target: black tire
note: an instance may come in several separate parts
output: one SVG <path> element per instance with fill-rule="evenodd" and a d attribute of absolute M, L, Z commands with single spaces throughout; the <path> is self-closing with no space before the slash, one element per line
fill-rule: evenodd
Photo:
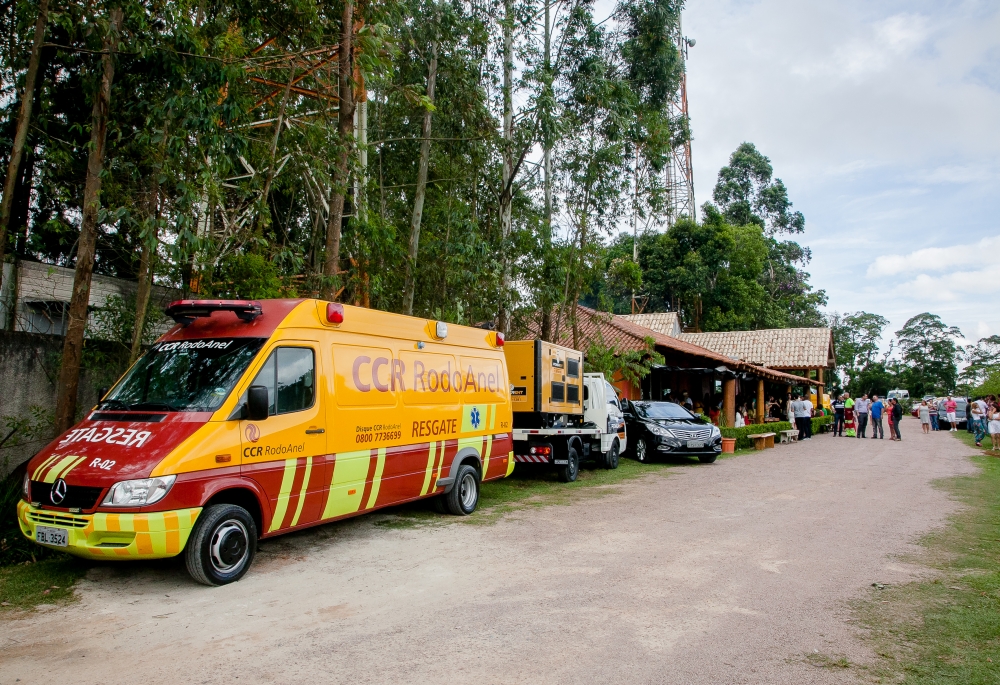
<path fill-rule="evenodd" d="M 434 511 L 441 514 L 448 514 L 449 512 L 446 500 L 449 494 L 445 493 L 434 497 L 430 499 L 431 506 Z"/>
<path fill-rule="evenodd" d="M 567 464 L 558 470 L 559 480 L 566 483 L 573 482 L 577 479 L 579 472 L 579 457 L 577 451 L 572 447 L 567 447 Z"/>
<path fill-rule="evenodd" d="M 645 439 L 641 437 L 636 439 L 633 451 L 636 460 L 647 465 L 651 460 L 651 456 L 648 450 L 648 446 Z"/>
<path fill-rule="evenodd" d="M 617 469 L 619 462 L 619 441 L 615 439 L 611 447 L 604 457 L 604 465 L 606 469 L 611 470 Z"/>
<path fill-rule="evenodd" d="M 206 507 L 199 516 L 189 538 L 185 551 L 186 567 L 192 578 L 202 584 L 213 586 L 223 585 L 240 580 L 252 564 L 257 548 L 257 529 L 252 516 L 244 508 L 230 504 L 219 504 Z"/>
<path fill-rule="evenodd" d="M 478 471 L 472 466 L 468 464 L 463 464 L 459 468 L 454 485 L 450 491 L 442 496 L 448 512 L 454 515 L 463 516 L 473 514 L 478 504 L 480 484 Z"/>
<path fill-rule="evenodd" d="M 713 463 L 717 460 L 718 455 L 699 455 L 698 459 L 702 463 L 708 464 Z"/>

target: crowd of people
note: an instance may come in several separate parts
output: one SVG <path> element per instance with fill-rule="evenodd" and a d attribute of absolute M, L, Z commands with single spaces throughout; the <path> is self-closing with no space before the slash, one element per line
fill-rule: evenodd
<path fill-rule="evenodd" d="M 965 398 L 965 416 L 966 430 L 974 435 L 976 446 L 982 448 L 982 442 L 988 434 L 991 439 L 991 451 L 1000 451 L 1000 402 L 995 395 L 975 399 Z M 924 433 L 940 430 L 939 416 L 940 412 L 937 401 L 922 400 L 916 411 Z M 948 396 L 943 405 L 950 431 L 956 431 L 960 422 L 957 415 L 959 405 L 954 397 Z"/>
<path fill-rule="evenodd" d="M 887 427 L 890 441 L 901 441 L 900 424 L 904 412 L 901 404 L 895 397 L 884 401 L 877 395 L 869 396 L 865 394 L 855 401 L 848 392 L 835 396 L 831 403 L 834 418 L 833 435 L 840 437 L 848 437 L 867 438 L 868 426 L 872 429 L 872 439 L 884 439 Z"/>

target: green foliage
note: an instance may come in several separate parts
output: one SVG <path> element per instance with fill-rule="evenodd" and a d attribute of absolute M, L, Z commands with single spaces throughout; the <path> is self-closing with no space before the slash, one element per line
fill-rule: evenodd
<path fill-rule="evenodd" d="M 748 449 L 753 447 L 753 442 L 748 436 L 763 433 L 772 432 L 776 434 L 777 442 L 777 434 L 783 431 L 796 429 L 794 425 L 786 421 L 781 421 L 763 424 L 753 424 L 738 428 L 732 427 L 720 427 L 720 431 L 723 437 L 736 439 L 735 449 Z M 813 434 L 818 434 L 822 426 L 832 423 L 832 418 L 827 415 L 811 418 Z"/>
<path fill-rule="evenodd" d="M 773 169 L 769 159 L 758 151 L 752 143 L 743 142 L 730 157 L 729 165 L 720 169 L 717 183 L 712 196 L 728 222 L 737 225 L 759 224 L 769 236 L 784 233 L 800 233 L 804 231 L 804 216 L 799 212 L 791 212 L 792 203 L 788 199 L 786 188 L 779 178 L 772 181 Z"/>
<path fill-rule="evenodd" d="M 123 296 L 115 294 L 107 296 L 102 307 L 95 309 L 88 319 L 88 337 L 117 343 L 130 351 L 135 326 L 136 310 L 136 296 L 134 292 Z M 142 343 L 145 347 L 153 343 L 157 336 L 157 327 L 165 320 L 165 314 L 154 305 L 150 303 L 143 324 Z"/>
<path fill-rule="evenodd" d="M 901 386 L 909 390 L 911 397 L 919 397 L 931 393 L 939 395 L 954 392 L 958 374 L 957 365 L 960 358 L 960 350 L 956 340 L 962 337 L 959 328 L 946 326 L 938 315 L 923 313 L 909 319 L 901 330 L 896 332 L 898 348 L 906 367 L 900 375 Z"/>
<path fill-rule="evenodd" d="M 892 382 L 885 368 L 885 360 L 879 361 L 877 357 L 882 334 L 888 323 L 887 319 L 877 314 L 860 311 L 855 313 L 841 315 L 835 312 L 829 318 L 829 324 L 832 330 L 838 365 L 849 377 L 849 381 L 845 389 L 855 396 L 875 393 L 884 396 Z"/>
<path fill-rule="evenodd" d="M 970 394 L 973 396 L 977 396 L 981 397 L 990 395 L 994 395 L 1000 397 L 1000 369 L 994 371 L 979 385 L 974 387 Z"/>
<path fill-rule="evenodd" d="M 14 454 L 15 449 L 19 453 L 30 445 L 35 444 L 39 446 L 53 437 L 54 427 L 54 412 L 49 408 L 34 405 L 29 407 L 26 416 L 0 416 L 0 464 L 0 471 L 6 472 L 11 464 L 9 455 Z"/>
<path fill-rule="evenodd" d="M 215 273 L 215 279 L 211 285 L 211 292 L 213 296 L 226 299 L 275 299 L 283 296 L 283 284 L 278 274 L 278 270 L 273 262 L 258 254 L 237 253 L 226 256 L 220 263 Z"/>
<path fill-rule="evenodd" d="M 1000 335 L 993 335 L 979 340 L 975 345 L 966 346 L 964 355 L 967 366 L 962 370 L 960 378 L 961 384 L 966 387 L 976 387 L 981 386 L 1000 371 Z"/>
<path fill-rule="evenodd" d="M 596 342 L 591 343 L 585 355 L 585 371 L 589 372 L 602 373 L 609 382 L 624 380 L 637 385 L 641 379 L 648 375 L 654 365 L 663 365 L 664 357 L 655 350 L 655 343 L 651 337 L 644 340 L 645 350 L 635 350 L 621 351 L 613 345 L 607 345 Z"/>

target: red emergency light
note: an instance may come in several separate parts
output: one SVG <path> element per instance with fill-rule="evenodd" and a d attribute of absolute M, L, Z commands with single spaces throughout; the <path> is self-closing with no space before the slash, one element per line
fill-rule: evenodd
<path fill-rule="evenodd" d="M 343 323 L 345 310 L 342 304 L 338 303 L 327 303 L 326 316 L 328 322 L 337 325 Z"/>
<path fill-rule="evenodd" d="M 195 318 L 209 317 L 216 311 L 231 311 L 241 320 L 248 323 L 252 322 L 263 313 L 261 303 L 256 301 L 234 300 L 179 300 L 173 302 L 166 308 L 165 313 L 179 323 L 186 326 L 193 322 Z"/>

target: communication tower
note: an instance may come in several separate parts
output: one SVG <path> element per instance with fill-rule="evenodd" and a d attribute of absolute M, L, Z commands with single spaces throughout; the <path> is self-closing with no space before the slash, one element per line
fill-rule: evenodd
<path fill-rule="evenodd" d="M 686 216 L 696 221 L 696 207 L 693 182 L 693 173 L 690 140 L 686 140 L 672 151 L 671 158 L 666 170 L 666 182 L 669 195 L 670 210 L 667 224 L 671 226 L 680 218 Z M 678 21 L 674 39 L 684 64 L 679 90 L 669 105 L 671 119 L 689 121 L 688 102 L 686 87 L 686 64 L 688 57 L 688 48 L 695 46 L 695 40 L 684 36 Z"/>

